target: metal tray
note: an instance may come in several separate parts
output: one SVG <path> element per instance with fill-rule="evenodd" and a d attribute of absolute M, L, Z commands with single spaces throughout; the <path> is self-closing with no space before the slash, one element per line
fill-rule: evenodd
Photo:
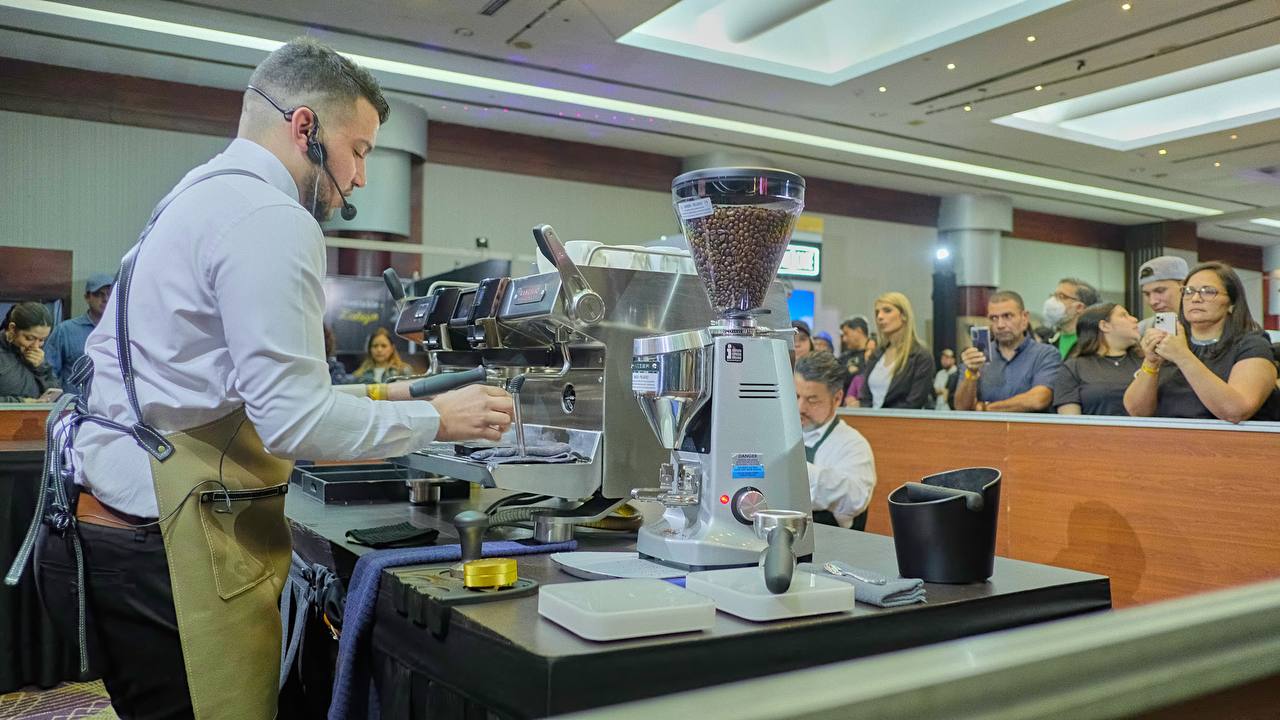
<path fill-rule="evenodd" d="M 299 486 L 304 494 L 311 496 L 325 504 L 365 504 L 383 502 L 405 502 L 409 500 L 408 480 L 425 477 L 423 473 L 389 463 L 372 463 L 368 464 L 296 466 L 291 476 L 291 482 Z M 442 496 L 452 497 L 448 485 L 458 485 L 465 494 L 468 488 L 464 483 L 448 483 L 442 490 Z"/>

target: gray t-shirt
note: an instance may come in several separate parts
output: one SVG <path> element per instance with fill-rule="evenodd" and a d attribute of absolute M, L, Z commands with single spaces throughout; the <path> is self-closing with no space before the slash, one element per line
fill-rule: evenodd
<path fill-rule="evenodd" d="M 1249 333 L 1238 338 L 1227 347 L 1219 351 L 1216 345 L 1202 346 L 1190 345 L 1192 352 L 1218 377 L 1227 382 L 1234 364 L 1246 359 L 1259 358 L 1275 362 L 1269 339 L 1264 333 Z M 1213 418 L 1214 416 L 1200 400 L 1180 371 L 1166 363 L 1161 370 L 1158 386 L 1158 399 L 1156 415 L 1162 417 L 1197 418 Z M 1273 409 L 1276 405 L 1274 389 L 1271 400 L 1263 405 L 1252 420 L 1272 420 Z"/>
<path fill-rule="evenodd" d="M 1132 381 L 1134 373 L 1140 368 L 1142 361 L 1140 356 L 1132 354 L 1119 357 L 1107 357 L 1096 355 L 1069 358 L 1059 372 L 1054 387 L 1054 408 L 1073 403 L 1080 405 L 1082 415 L 1127 415 L 1123 402 L 1124 393 Z"/>
<path fill-rule="evenodd" d="M 998 348 L 993 347 L 989 361 L 983 369 L 979 380 L 978 399 L 985 402 L 1001 401 L 1026 392 L 1039 385 L 1052 389 L 1062 362 L 1056 346 L 1038 343 L 1027 336 L 1018 347 L 1013 358 L 1006 361 Z"/>

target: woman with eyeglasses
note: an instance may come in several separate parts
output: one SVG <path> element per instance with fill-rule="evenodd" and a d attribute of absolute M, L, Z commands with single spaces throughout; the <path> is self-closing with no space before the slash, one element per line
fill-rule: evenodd
<path fill-rule="evenodd" d="M 1130 415 L 1196 418 L 1217 418 L 1236 423 L 1252 419 L 1269 420 L 1269 412 L 1260 412 L 1276 389 L 1277 372 L 1268 339 L 1250 313 L 1242 281 L 1230 265 L 1220 262 L 1204 262 L 1192 268 L 1184 284 L 1181 317 L 1174 336 L 1152 327 L 1140 341 L 1144 360 L 1124 396 L 1124 405 Z"/>
<path fill-rule="evenodd" d="M 1121 305 L 1114 303 L 1099 303 L 1086 308 L 1078 317 L 1076 323 L 1077 339 L 1062 369 L 1057 375 L 1053 389 L 1054 405 L 1060 415 L 1126 415 L 1123 399 L 1135 371 L 1139 369 L 1142 359 L 1136 348 L 1139 342 L 1138 320 Z"/>

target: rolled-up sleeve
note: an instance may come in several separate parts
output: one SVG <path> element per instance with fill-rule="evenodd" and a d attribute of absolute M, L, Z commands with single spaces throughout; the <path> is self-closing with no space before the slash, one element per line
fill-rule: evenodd
<path fill-rule="evenodd" d="M 271 453 L 286 457 L 331 460 L 383 457 L 408 453 L 432 442 L 440 421 L 433 405 L 424 401 L 389 402 L 373 401 L 333 390 L 324 354 L 323 335 L 325 247 L 319 229 L 300 208 L 280 205 L 258 209 L 231 227 L 213 243 L 203 263 L 222 319 L 224 335 L 234 368 L 228 393 L 242 397 L 248 415 Z"/>

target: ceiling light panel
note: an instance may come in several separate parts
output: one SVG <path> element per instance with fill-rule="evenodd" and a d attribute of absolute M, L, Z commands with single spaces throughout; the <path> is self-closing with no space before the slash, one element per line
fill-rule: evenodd
<path fill-rule="evenodd" d="M 998 124 L 1116 150 L 1124 151 L 1274 119 L 1280 117 L 1280 44 L 1191 68 L 1017 113 L 992 120 Z"/>
<path fill-rule="evenodd" d="M 906 2 L 879 0 L 774 0 L 751 2 L 743 0 L 682 0 L 618 39 L 622 43 L 658 52 L 831 86 L 1014 22 L 1062 4 L 1068 0 L 913 0 Z"/>
<path fill-rule="evenodd" d="M 1223 210 L 1168 199 L 1005 169 L 850 141 L 839 138 L 715 115 L 705 115 L 658 105 L 640 103 L 550 87 L 448 70 L 377 56 L 343 52 L 348 58 L 383 76 L 388 90 L 413 90 L 407 79 L 444 84 L 623 115 L 654 119 L 715 132 L 725 132 L 748 138 L 770 141 L 952 173 L 970 181 L 977 178 L 1105 200 L 1181 215 L 1201 216 L 1222 214 Z M 237 33 L 42 0 L 0 0 L 0 17 L 4 8 L 82 22 L 86 28 L 99 26 L 117 34 L 119 30 L 143 31 L 162 38 L 207 42 L 225 49 L 246 49 L 269 53 L 284 42 L 244 33 Z M 335 37 L 328 40 L 339 50 L 343 49 Z M 136 39 L 128 44 L 142 49 Z"/>

